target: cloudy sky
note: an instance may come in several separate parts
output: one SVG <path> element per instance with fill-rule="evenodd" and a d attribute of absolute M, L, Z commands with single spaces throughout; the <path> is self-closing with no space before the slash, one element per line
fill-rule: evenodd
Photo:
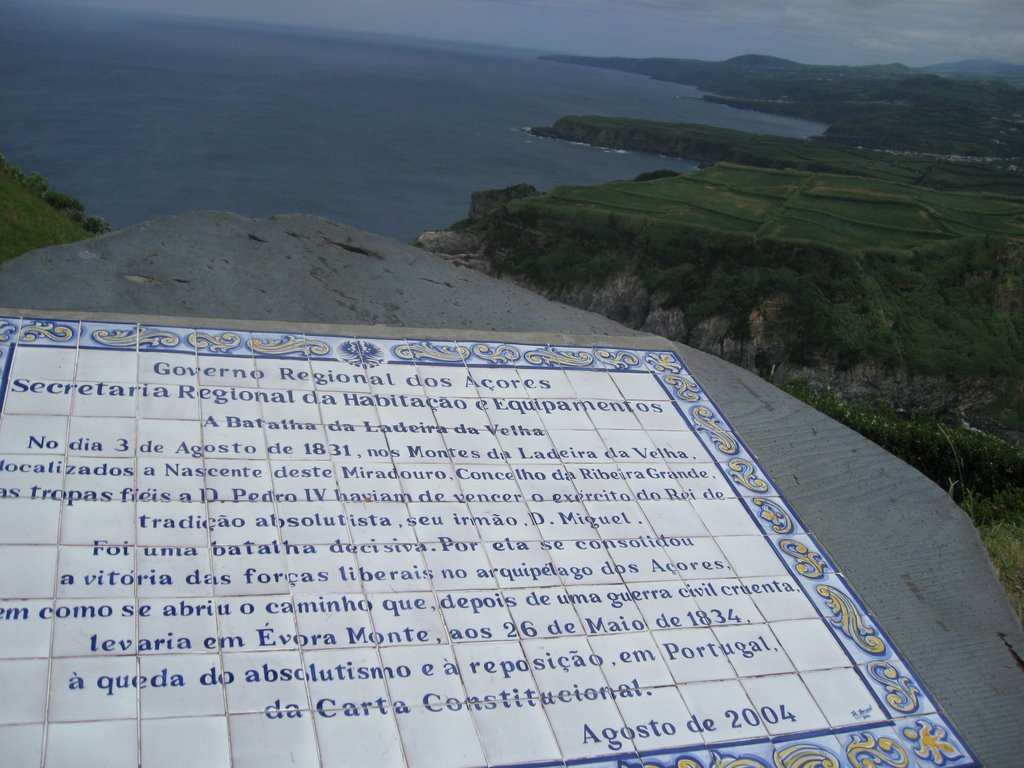
<path fill-rule="evenodd" d="M 720 59 L 743 53 L 765 53 L 812 63 L 900 63 L 919 65 L 971 58 L 992 58 L 1024 64 L 1024 0 L 60 0 L 68 4 L 113 7 L 311 26 L 320 26 L 597 55 L 656 56 Z"/>

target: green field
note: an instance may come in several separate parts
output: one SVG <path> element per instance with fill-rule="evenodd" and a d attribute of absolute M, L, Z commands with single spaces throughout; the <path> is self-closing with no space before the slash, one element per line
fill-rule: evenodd
<path fill-rule="evenodd" d="M 845 250 L 888 248 L 904 249 L 976 235 L 1016 238 L 1024 237 L 1024 200 L 1007 196 L 940 192 L 920 187 L 849 176 L 758 169 L 722 163 L 695 173 L 641 182 L 615 182 L 593 187 L 558 187 L 545 196 L 516 202 L 516 206 L 548 208 L 565 213 L 579 212 L 600 213 L 723 230 L 755 236 L 786 240 L 810 241 Z"/>
<path fill-rule="evenodd" d="M 1014 169 L 1009 161 L 994 163 L 968 162 L 946 158 L 894 153 L 849 146 L 817 137 L 806 139 L 757 134 L 697 124 L 667 123 L 620 117 L 585 116 L 567 116 L 558 119 L 553 126 L 531 129 L 536 135 L 629 150 L 648 152 L 709 163 L 724 161 L 758 168 L 791 169 L 815 172 L 853 175 L 927 187 L 943 191 L 980 192 L 1024 196 L 1024 172 Z"/>
<path fill-rule="evenodd" d="M 722 163 L 695 173 L 589 187 L 561 186 L 544 195 L 513 199 L 458 225 L 480 234 L 485 252 L 498 272 L 514 273 L 555 296 L 583 285 L 603 285 L 612 275 L 635 274 L 662 308 L 680 310 L 685 323 L 679 340 L 696 344 L 695 330 L 711 319 L 730 344 L 742 346 L 752 339 L 756 319 L 759 348 L 776 349 L 771 365 L 849 368 L 863 362 L 956 381 L 999 381 L 993 387 L 1007 396 L 990 404 L 990 416 L 1000 423 L 1024 427 L 1024 399 L 1013 384 L 1024 378 L 1024 198 L 987 194 L 943 192 L 918 186 L 845 175 L 754 168 Z"/>

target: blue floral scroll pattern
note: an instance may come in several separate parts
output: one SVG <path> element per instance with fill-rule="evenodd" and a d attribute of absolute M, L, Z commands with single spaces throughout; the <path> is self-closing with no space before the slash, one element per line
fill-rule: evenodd
<path fill-rule="evenodd" d="M 778 534 L 788 534 L 793 533 L 795 528 L 793 518 L 784 506 L 775 500 L 763 498 L 756 498 L 751 501 L 757 508 L 758 517 L 769 525 L 772 532 Z"/>
<path fill-rule="evenodd" d="M 807 546 L 802 542 L 795 539 L 785 539 L 778 542 L 778 548 L 795 561 L 794 570 L 801 576 L 808 579 L 821 579 L 828 566 L 819 553 Z"/>
<path fill-rule="evenodd" d="M 48 344 L 56 343 L 69 345 L 76 341 L 78 322 L 70 323 L 61 321 L 45 320 L 36 320 L 24 319 L 21 325 L 18 343 L 23 344 L 31 344 L 35 343 Z"/>
<path fill-rule="evenodd" d="M 732 456 L 738 453 L 739 445 L 732 433 L 722 425 L 715 412 L 705 405 L 701 405 L 690 408 L 689 413 L 697 431 L 702 431 L 706 433 L 718 451 L 726 456 Z"/>
<path fill-rule="evenodd" d="M 0 319 L 0 344 L 6 344 L 11 343 L 17 338 L 20 328 L 20 321 L 14 318 L 9 318 L 5 317 Z"/>
<path fill-rule="evenodd" d="M 642 365 L 641 358 L 634 352 L 626 350 L 622 350 L 599 348 L 595 351 L 596 360 L 611 369 L 623 371 L 636 369 Z"/>
<path fill-rule="evenodd" d="M 648 759 L 639 764 L 640 768 L 845 768 L 840 757 L 822 745 L 808 742 L 798 743 L 777 746 L 771 750 L 770 757 L 766 752 L 763 756 L 752 752 L 731 753 L 724 750 L 712 750 L 708 753 L 687 752 L 667 760 Z M 638 764 L 630 761 L 620 761 L 620 768 L 632 768 Z"/>
<path fill-rule="evenodd" d="M 871 661 L 866 666 L 867 674 L 874 683 L 880 685 L 885 693 L 885 701 L 890 708 L 902 714 L 909 714 L 918 710 L 921 692 L 915 681 L 908 676 L 902 675 L 894 665 L 886 661 Z"/>
<path fill-rule="evenodd" d="M 213 332 L 206 332 L 197 330 L 188 335 L 187 340 L 192 347 L 198 352 L 227 355 L 241 348 L 243 344 L 243 337 L 238 333 L 229 331 Z"/>
<path fill-rule="evenodd" d="M 301 335 L 291 335 L 271 336 L 254 334 L 246 343 L 254 353 L 271 356 L 310 357 L 327 357 L 331 352 L 330 347 L 322 341 L 307 339 Z"/>
<path fill-rule="evenodd" d="M 685 402 L 694 403 L 698 402 L 704 398 L 703 393 L 695 381 L 688 377 L 672 373 L 664 376 L 661 380 L 669 386 L 677 398 Z"/>
<path fill-rule="evenodd" d="M 398 344 L 391 347 L 390 352 L 399 362 L 452 363 L 463 363 L 472 355 L 472 351 L 469 347 L 455 343 L 420 341 L 416 342 Z"/>
<path fill-rule="evenodd" d="M 758 474 L 758 467 L 751 461 L 745 458 L 736 457 L 728 461 L 727 465 L 730 471 L 730 477 L 741 486 L 755 493 L 763 494 L 771 490 L 771 486 L 762 478 Z"/>
<path fill-rule="evenodd" d="M 874 627 L 862 617 L 853 600 L 842 590 L 828 584 L 821 584 L 814 590 L 825 599 L 825 604 L 832 614 L 829 622 L 865 652 L 874 656 L 882 656 L 888 654 L 888 648 L 885 642 Z"/>
<path fill-rule="evenodd" d="M 586 368 L 593 366 L 595 358 L 589 351 L 582 349 L 545 347 L 531 350 L 525 353 L 523 357 L 526 362 L 534 366 L 553 367 Z"/>
<path fill-rule="evenodd" d="M 520 359 L 522 355 L 519 349 L 514 345 L 508 344 L 498 344 L 479 343 L 472 345 L 471 349 L 472 357 L 494 365 L 509 365 L 513 364 Z"/>
<path fill-rule="evenodd" d="M 99 329 L 92 332 L 91 337 L 94 342 L 105 347 L 125 349 L 160 348 L 168 348 L 172 349 L 181 346 L 184 340 L 182 334 L 164 328 L 149 328 L 141 326 L 129 327 Z"/>
<path fill-rule="evenodd" d="M 884 736 L 877 738 L 872 732 L 861 732 L 851 736 L 846 746 L 846 756 L 850 764 L 858 768 L 880 768 L 885 765 L 894 768 L 908 768 L 911 764 L 909 756 L 904 748 L 894 739 Z"/>

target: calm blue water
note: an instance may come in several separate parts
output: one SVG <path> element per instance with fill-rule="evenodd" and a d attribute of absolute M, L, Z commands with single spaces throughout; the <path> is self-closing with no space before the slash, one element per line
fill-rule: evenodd
<path fill-rule="evenodd" d="M 43 173 L 55 188 L 80 198 L 91 212 L 121 227 L 163 214 L 210 208 L 257 216 L 301 210 L 408 241 L 425 229 L 445 226 L 465 216 L 471 191 L 527 181 L 545 190 L 559 183 L 598 183 L 658 168 L 691 169 L 695 165 L 650 155 L 613 152 L 531 137 L 520 128 L 550 123 L 563 114 L 605 114 L 702 123 L 787 135 L 810 135 L 823 129 L 819 124 L 735 110 L 701 102 L 696 91 L 627 74 L 539 61 L 537 53 L 322 31 L 225 24 L 211 25 L 104 12 L 56 10 L 0 1 L 0 152 L 21 169 Z"/>

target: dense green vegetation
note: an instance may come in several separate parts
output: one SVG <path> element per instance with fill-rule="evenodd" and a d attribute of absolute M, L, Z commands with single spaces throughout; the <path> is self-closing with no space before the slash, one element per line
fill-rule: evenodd
<path fill-rule="evenodd" d="M 784 388 L 792 394 L 821 412 L 850 427 L 913 466 L 946 490 L 972 518 L 1000 575 L 1004 587 L 1019 616 L 1024 620 L 1024 446 L 1007 442 L 991 435 L 944 422 L 933 415 L 924 413 L 900 414 L 884 403 L 853 405 L 845 402 L 832 391 L 815 389 L 799 381 Z"/>
<path fill-rule="evenodd" d="M 74 198 L 51 189 L 46 179 L 38 174 L 27 175 L 9 163 L 0 154 L 0 262 L 40 247 L 80 240 L 109 230 L 109 226 L 100 218 L 86 215 L 83 204 Z"/>
<path fill-rule="evenodd" d="M 537 135 L 614 148 L 656 153 L 662 155 L 711 163 L 722 161 L 764 168 L 805 170 L 825 173 L 848 174 L 923 186 L 944 191 L 971 191 L 1024 196 L 1024 173 L 994 165 L 883 152 L 818 140 L 756 134 L 697 124 L 666 123 L 628 118 L 593 116 L 568 116 L 560 118 L 553 126 L 531 129 Z"/>
<path fill-rule="evenodd" d="M 863 178 L 785 170 L 766 170 L 721 163 L 696 173 L 644 182 L 614 182 L 594 187 L 558 187 L 535 204 L 553 209 L 572 211 L 601 211 L 648 219 L 661 223 L 671 222 L 763 237 L 811 241 L 830 247 L 862 251 L 871 248 L 904 248 L 976 235 L 1024 237 L 1024 199 L 1008 196 L 950 194 L 914 186 Z"/>
<path fill-rule="evenodd" d="M 1024 403 L 1010 383 L 1024 378 L 1024 248 L 1024 199 L 1003 196 L 952 193 L 858 177 L 760 169 L 720 164 L 696 173 L 590 187 L 559 187 L 543 196 L 514 200 L 464 224 L 481 235 L 496 267 L 555 290 L 582 284 L 598 284 L 619 273 L 634 272 L 667 308 L 678 308 L 686 319 L 686 342 L 703 321 L 724 317 L 730 338 L 742 341 L 751 337 L 751 317 L 760 318 L 762 335 L 783 341 L 786 356 L 778 364 L 837 366 L 841 370 L 865 362 L 931 376 L 999 381 L 1006 395 L 991 414 L 1009 425 L 1022 423 Z"/>
<path fill-rule="evenodd" d="M 908 399 L 941 410 L 907 415 L 884 403 L 849 404 L 829 390 L 790 381 L 791 392 L 899 456 L 946 489 L 973 519 L 1017 614 L 1024 620 L 1024 447 L 960 425 L 961 412 L 1021 439 L 1024 429 L 1024 142 L 1024 68 L 987 61 L 954 62 L 919 72 L 898 64 L 866 67 L 817 67 L 765 56 L 742 56 L 722 62 L 669 59 L 608 59 L 549 57 L 559 61 L 622 70 L 701 88 L 709 101 L 829 123 L 824 135 L 809 140 L 762 136 L 716 128 L 607 117 L 566 117 L 536 134 L 620 149 L 644 151 L 718 164 L 690 176 L 662 173 L 590 188 L 559 187 L 543 197 L 513 201 L 463 224 L 479 232 L 493 263 L 555 292 L 627 272 L 640 277 L 651 299 L 682 314 L 685 342 L 703 325 L 717 330 L 701 338 L 707 350 L 729 356 L 749 338 L 773 351 L 770 370 L 785 382 L 785 363 L 794 362 L 827 379 L 846 368 L 855 383 L 859 364 L 873 362 L 872 373 L 917 374 L 954 392 L 952 408 L 927 394 Z"/>
<path fill-rule="evenodd" d="M 917 71 L 899 64 L 862 66 L 815 66 L 767 56 L 746 55 L 719 62 L 660 58 L 639 59 L 554 56 L 546 58 L 562 62 L 628 71 L 667 81 L 695 86 L 709 93 L 705 99 L 738 107 L 803 118 L 830 124 L 824 135 L 827 139 L 849 145 L 883 149 L 981 157 L 1024 158 L 1024 91 L 999 80 L 968 80 Z"/>

